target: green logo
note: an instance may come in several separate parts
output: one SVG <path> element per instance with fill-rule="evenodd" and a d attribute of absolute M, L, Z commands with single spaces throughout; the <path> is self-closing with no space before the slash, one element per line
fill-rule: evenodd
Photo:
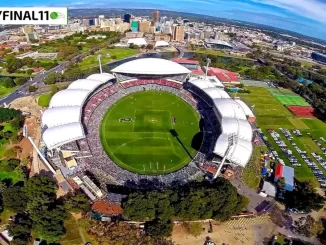
<path fill-rule="evenodd" d="M 60 19 L 61 18 L 65 18 L 65 15 L 61 13 L 57 12 L 51 12 L 50 14 L 50 18 L 53 20 Z"/>

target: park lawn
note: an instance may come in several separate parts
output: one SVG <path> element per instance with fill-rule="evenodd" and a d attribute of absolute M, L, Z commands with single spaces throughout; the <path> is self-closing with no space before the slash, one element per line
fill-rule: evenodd
<path fill-rule="evenodd" d="M 100 134 L 103 147 L 107 154 L 121 167 L 130 171 L 142 174 L 163 174 L 175 171 L 187 165 L 196 154 L 201 142 L 200 142 L 199 116 L 195 110 L 188 104 L 172 93 L 155 91 L 142 91 L 127 96 L 121 99 L 112 107 L 108 110 L 103 119 L 100 128 Z"/>
<path fill-rule="evenodd" d="M 13 92 L 17 87 L 10 88 L 0 87 L 0 98 L 2 98 Z"/>
<path fill-rule="evenodd" d="M 87 69 L 89 68 L 98 66 L 98 55 L 100 54 L 102 55 L 101 60 L 102 64 L 106 64 L 107 63 L 115 60 L 119 60 L 130 56 L 136 55 L 139 51 L 135 49 L 123 48 L 106 48 L 100 50 L 93 55 L 88 56 L 80 62 L 79 63 L 81 69 Z"/>
<path fill-rule="evenodd" d="M 9 218 L 15 214 L 14 212 L 9 210 L 6 207 L 0 215 L 0 225 L 7 224 L 9 222 Z"/>
<path fill-rule="evenodd" d="M 254 106 L 254 113 L 257 117 L 258 118 L 261 116 L 285 117 L 292 117 L 292 114 L 271 95 L 265 88 L 259 87 L 246 87 L 246 89 L 250 90 L 250 94 L 241 93 L 237 93 L 237 97 L 238 96 L 245 102 L 250 106 Z"/>
<path fill-rule="evenodd" d="M 198 48 L 194 50 L 189 50 L 189 52 L 198 53 L 214 55 L 218 56 L 227 57 L 235 58 L 240 59 L 254 61 L 254 60 L 249 58 L 233 54 L 228 54 L 222 51 L 218 50 L 206 49 L 202 48 Z"/>
<path fill-rule="evenodd" d="M 266 152 L 267 148 L 266 146 L 256 146 L 255 144 L 251 158 L 249 162 L 246 166 L 243 171 L 243 181 L 245 185 L 252 189 L 256 190 L 259 186 L 261 179 L 262 162 L 261 157 L 262 152 Z"/>
<path fill-rule="evenodd" d="M 15 170 L 11 172 L 6 171 L 5 168 L 4 163 L 1 163 L 0 166 L 0 180 L 9 179 L 11 179 L 13 184 L 14 184 L 18 182 L 21 180 L 22 180 L 22 174 L 19 172 Z"/>
<path fill-rule="evenodd" d="M 291 122 L 294 127 L 301 130 L 306 129 L 310 129 L 303 121 L 301 118 L 289 118 L 287 119 Z"/>
<path fill-rule="evenodd" d="M 53 95 L 52 93 L 49 93 L 41 95 L 38 97 L 38 105 L 44 107 L 49 107 L 49 104 L 51 99 Z"/>
<path fill-rule="evenodd" d="M 79 229 L 77 221 L 73 218 L 71 218 L 65 222 L 66 233 L 62 238 L 60 242 L 61 245 L 76 245 L 83 244 L 83 241 L 79 232 Z"/>

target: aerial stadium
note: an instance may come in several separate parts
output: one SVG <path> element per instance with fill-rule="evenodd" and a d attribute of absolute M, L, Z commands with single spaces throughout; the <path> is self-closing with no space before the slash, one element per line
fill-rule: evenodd
<path fill-rule="evenodd" d="M 108 184 L 135 187 L 148 187 L 163 188 L 167 186 L 180 185 L 205 175 L 205 165 L 215 169 L 214 176 L 218 175 L 222 166 L 226 164 L 236 167 L 245 167 L 251 157 L 253 133 L 249 120 L 253 115 L 251 110 L 244 102 L 231 98 L 223 88 L 218 88 L 208 80 L 191 77 L 191 71 L 179 64 L 169 60 L 153 58 L 143 58 L 127 62 L 113 69 L 108 73 L 93 74 L 86 78 L 77 80 L 70 84 L 67 89 L 57 92 L 52 98 L 48 109 L 43 112 L 41 121 L 43 146 L 42 154 L 49 168 L 61 172 L 65 177 L 79 180 L 89 176 L 96 179 L 103 191 Z"/>

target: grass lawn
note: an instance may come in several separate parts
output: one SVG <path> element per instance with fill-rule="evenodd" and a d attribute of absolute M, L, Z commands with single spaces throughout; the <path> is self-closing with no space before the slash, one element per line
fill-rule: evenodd
<path fill-rule="evenodd" d="M 13 170 L 15 171 L 10 172 L 6 171 L 4 164 L 6 163 L 2 162 L 0 165 L 0 180 L 7 179 L 11 179 L 13 184 L 14 184 L 18 182 L 22 179 L 21 173 L 20 172 Z"/>
<path fill-rule="evenodd" d="M 102 56 L 101 60 L 102 64 L 108 63 L 108 62 L 125 58 L 134 55 L 138 53 L 138 51 L 134 49 L 124 48 L 114 48 L 112 49 L 106 48 L 100 50 L 93 55 L 91 55 L 82 60 L 79 64 L 82 70 L 83 69 L 87 69 L 93 67 L 98 66 L 98 61 L 97 57 L 100 53 Z"/>
<path fill-rule="evenodd" d="M 2 213 L 0 215 L 0 225 L 5 224 L 7 224 L 11 215 L 12 217 L 15 213 L 7 209 L 4 209 Z"/>
<path fill-rule="evenodd" d="M 66 233 L 67 232 L 64 237 L 63 236 L 60 242 L 61 245 L 76 245 L 83 244 L 83 241 L 80 235 L 77 221 L 73 218 L 72 218 L 65 222 Z"/>
<path fill-rule="evenodd" d="M 53 96 L 52 93 L 47 93 L 49 94 L 44 94 L 39 96 L 38 101 L 38 105 L 44 107 L 49 107 L 49 104 L 52 97 Z"/>
<path fill-rule="evenodd" d="M 248 58 L 233 54 L 228 54 L 222 51 L 218 50 L 206 49 L 202 48 L 198 48 L 194 50 L 188 50 L 189 52 L 200 53 L 213 55 L 226 57 L 230 57 L 240 59 L 248 60 L 253 61 L 253 59 Z"/>
<path fill-rule="evenodd" d="M 266 152 L 267 148 L 268 147 L 262 146 L 254 146 L 254 149 L 250 160 L 246 167 L 244 168 L 243 173 L 243 181 L 245 185 L 252 189 L 257 190 L 258 187 L 261 179 L 261 171 L 262 167 L 261 160 L 261 152 Z"/>
<path fill-rule="evenodd" d="M 237 96 L 241 97 L 249 106 L 253 106 L 254 104 L 254 112 L 257 117 L 265 116 L 270 117 L 270 116 L 277 117 L 291 117 L 292 115 L 284 106 L 279 103 L 279 101 L 274 98 L 265 88 L 257 87 L 245 87 L 252 92 L 250 94 L 238 93 L 237 92 Z"/>
<path fill-rule="evenodd" d="M 322 137 L 326 138 L 326 124 L 318 119 L 312 118 L 301 118 L 293 115 L 273 96 L 293 96 L 293 91 L 285 90 L 268 89 L 257 87 L 248 87 L 252 94 L 236 94 L 239 96 L 249 105 L 255 105 L 254 112 L 257 118 L 256 125 L 261 128 L 266 136 L 267 136 L 270 143 L 278 153 L 281 159 L 283 159 L 286 165 L 292 166 L 285 155 L 277 145 L 270 135 L 268 129 L 276 130 L 287 145 L 301 164 L 301 167 L 294 167 L 295 171 L 295 176 L 297 179 L 302 181 L 307 180 L 311 181 L 316 186 L 318 186 L 318 182 L 309 167 L 305 163 L 299 154 L 294 149 L 290 143 L 280 131 L 279 128 L 283 128 L 291 130 L 295 129 L 299 129 L 304 136 L 300 138 L 294 137 L 293 140 L 301 150 L 305 150 L 311 158 L 326 175 L 326 171 L 314 159 L 311 155 L 312 152 L 316 152 L 321 154 L 321 150 L 319 148 L 307 135 L 307 133 L 311 133 L 315 139 Z M 326 147 L 326 144 L 322 143 L 325 147 Z"/>
<path fill-rule="evenodd" d="M 199 115 L 195 112 L 191 106 L 173 94 L 167 92 L 147 91 L 143 91 L 126 96 L 116 103 L 104 116 L 100 129 L 100 134 L 103 147 L 109 156 L 121 167 L 140 174 L 161 174 L 175 171 L 183 167 L 188 164 L 197 152 L 194 148 L 193 141 L 195 135 L 200 132 L 199 125 Z M 174 133 L 169 131 L 174 129 Z"/>
<path fill-rule="evenodd" d="M 0 87 L 0 98 L 2 98 L 13 92 L 17 87 L 10 88 Z"/>

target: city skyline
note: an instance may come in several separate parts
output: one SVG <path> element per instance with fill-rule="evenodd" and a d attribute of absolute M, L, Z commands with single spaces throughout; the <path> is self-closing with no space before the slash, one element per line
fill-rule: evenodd
<path fill-rule="evenodd" d="M 326 23 L 326 0 L 227 0 L 229 1 L 221 0 L 167 0 L 162 3 L 154 3 L 148 0 L 129 1 L 106 0 L 95 2 L 84 0 L 70 0 L 66 1 L 60 0 L 56 1 L 50 0 L 15 0 L 5 3 L 1 3 L 1 7 L 38 6 L 60 6 L 72 8 L 123 8 L 127 7 L 140 9 L 144 8 L 178 11 L 208 15 L 268 25 L 285 29 L 326 40 L 326 31 L 324 27 Z"/>

